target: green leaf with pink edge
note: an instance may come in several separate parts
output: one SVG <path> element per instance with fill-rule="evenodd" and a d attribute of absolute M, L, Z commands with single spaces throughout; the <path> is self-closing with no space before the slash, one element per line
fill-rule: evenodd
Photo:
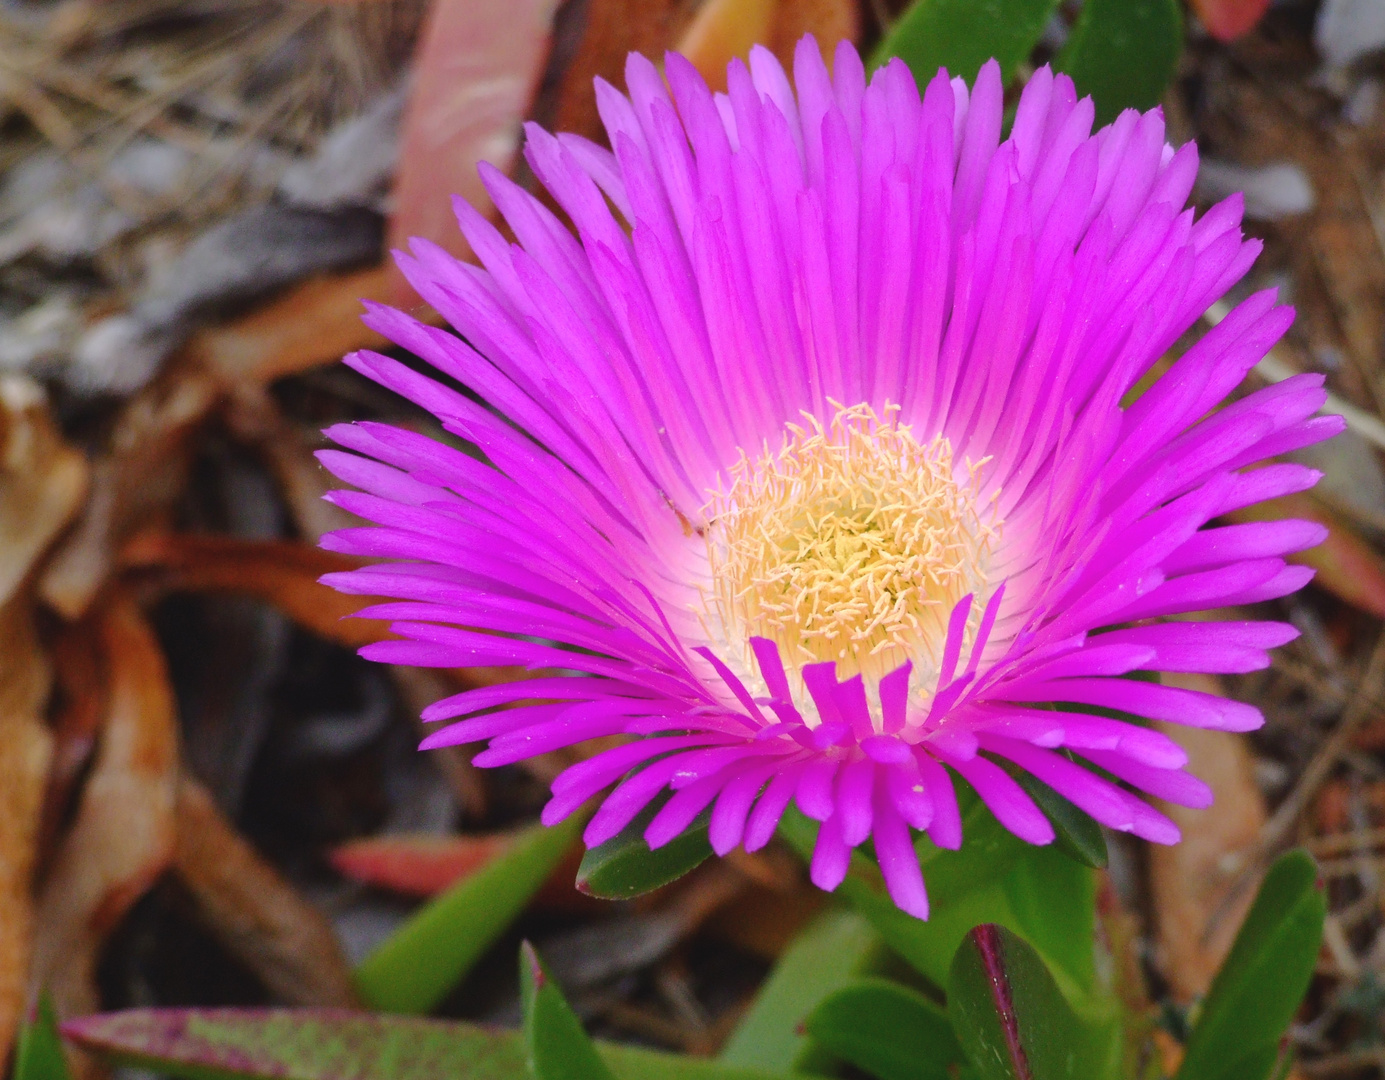
<path fill-rule="evenodd" d="M 954 1030 L 973 1067 L 984 1080 L 1096 1080 L 1114 1075 L 1112 1064 L 1100 1051 L 1104 1040 L 1094 1036 L 1072 1011 L 1038 953 L 1019 936 L 1001 926 L 990 924 L 974 927 L 958 950 L 951 967 L 948 988 L 948 1014 Z"/>
<path fill-rule="evenodd" d="M 468 1023 L 322 1009 L 207 1009 L 139 1009 L 82 1018 L 63 1025 L 63 1034 L 78 1045 L 110 1061 L 195 1080 L 493 1080 L 524 1080 L 527 1074 L 523 1037 L 520 1032 L 491 1029 Z M 783 1074 L 725 1066 L 711 1061 L 597 1042 L 597 1051 L 618 1080 L 783 1080 Z"/>
<path fill-rule="evenodd" d="M 70 1080 L 70 1073 L 57 1027 L 56 1016 L 48 995 L 43 994 L 32 1016 L 21 1026 L 16 1047 L 13 1080 Z"/>
<path fill-rule="evenodd" d="M 998 922 L 1019 932 L 1038 948 L 1055 971 L 1064 992 L 1075 1006 L 1094 1015 L 1108 1016 L 1113 1008 L 1109 992 L 1096 982 L 1094 954 L 1095 892 L 1091 871 L 1052 848 L 1034 848 L 1007 832 L 968 788 L 958 789 L 963 825 L 963 847 L 957 851 L 942 850 L 921 835 L 915 843 L 932 907 L 927 922 L 901 912 L 888 897 L 877 863 L 861 851 L 853 853 L 847 877 L 837 892 L 871 922 L 888 945 L 934 985 L 944 988 L 954 953 L 969 930 L 980 923 Z M 811 858 L 818 826 L 791 806 L 781 821 L 779 833 L 805 860 Z"/>
<path fill-rule="evenodd" d="M 528 1069 L 533 1080 L 616 1080 L 609 1068 L 601 1058 L 559 988 L 544 967 L 538 955 L 529 942 L 525 940 L 520 949 L 519 963 L 523 1014 L 523 1031 Z"/>

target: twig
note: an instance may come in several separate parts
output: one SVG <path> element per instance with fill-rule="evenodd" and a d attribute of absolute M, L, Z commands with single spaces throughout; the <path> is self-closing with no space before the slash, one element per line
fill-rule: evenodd
<path fill-rule="evenodd" d="M 1312 838 L 1305 842 L 1305 846 L 1309 852 L 1319 859 L 1368 850 L 1385 845 L 1385 827 L 1378 827 L 1373 829 L 1334 833 Z"/>
<path fill-rule="evenodd" d="M 1340 721 L 1305 769 L 1294 789 L 1264 825 L 1258 842 L 1256 863 L 1267 858 L 1280 848 L 1309 802 L 1329 776 L 1359 728 L 1379 710 L 1375 702 L 1385 688 L 1385 632 L 1381 633 L 1376 643 L 1365 674 L 1358 688 L 1351 696 Z"/>

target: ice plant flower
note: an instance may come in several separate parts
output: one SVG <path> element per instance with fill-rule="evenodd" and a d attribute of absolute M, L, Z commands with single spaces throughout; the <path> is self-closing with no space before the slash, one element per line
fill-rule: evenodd
<path fill-rule="evenodd" d="M 1025 769 L 1101 822 L 1158 843 L 1176 842 L 1179 829 L 1134 792 L 1201 808 L 1211 801 L 1176 742 L 1110 712 L 1241 732 L 1263 722 L 1249 704 L 1124 676 L 1143 671 L 1232 673 L 1257 669 L 1295 630 L 1276 621 L 1161 621 L 1162 617 L 1283 597 L 1311 575 L 1283 558 L 1322 539 L 1318 525 L 1294 521 L 1206 527 L 1228 511 L 1310 486 L 1318 474 L 1297 464 L 1252 465 L 1337 432 L 1318 375 L 1301 375 L 1218 408 L 1293 318 L 1270 291 L 1249 296 L 1136 397 L 1131 391 L 1197 318 L 1247 272 L 1260 247 L 1240 233 L 1241 200 L 1229 199 L 1196 218 L 1185 206 L 1198 165 L 1194 146 L 1169 147 L 1160 113 L 1130 113 L 1092 134 L 1093 104 L 1045 68 L 1025 86 L 1009 138 L 1002 140 L 1002 81 L 993 62 L 969 86 L 940 72 L 922 92 L 899 60 L 866 77 L 857 53 L 842 45 L 830 75 L 813 40 L 802 41 L 790 79 L 765 49 L 730 67 L 728 95 L 713 95 L 685 58 L 629 59 L 626 96 L 598 82 L 598 102 L 613 150 L 530 126 L 526 160 L 576 230 L 492 168 L 483 177 L 517 244 L 460 201 L 456 213 L 481 268 L 419 241 L 399 261 L 410 282 L 461 336 L 373 306 L 365 322 L 436 369 L 436 377 L 373 351 L 348 356 L 351 367 L 419 404 L 479 454 L 382 423 L 334 426 L 324 465 L 357 490 L 334 493 L 335 503 L 375 524 L 327 535 L 327 548 L 386 561 L 326 578 L 342 591 L 392 599 L 360 614 L 391 621 L 396 638 L 363 649 L 374 660 L 419 666 L 524 665 L 534 679 L 468 690 L 429 707 L 426 721 L 450 721 L 424 747 L 490 740 L 475 763 L 495 767 L 596 738 L 618 736 L 556 778 L 542 819 L 553 824 L 613 785 L 585 830 L 591 846 L 615 835 L 656 798 L 665 798 L 643 834 L 653 847 L 669 842 L 708 807 L 714 850 L 763 847 L 791 800 L 821 824 L 810 874 L 826 890 L 843 880 L 851 850 L 869 838 L 898 907 L 924 918 L 928 903 L 910 829 L 952 849 L 962 841 L 954 777 L 969 783 L 1007 829 L 1038 845 L 1054 830 L 1009 772 Z"/>

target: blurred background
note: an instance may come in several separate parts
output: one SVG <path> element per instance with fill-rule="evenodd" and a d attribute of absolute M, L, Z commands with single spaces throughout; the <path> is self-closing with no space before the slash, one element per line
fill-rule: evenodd
<path fill-rule="evenodd" d="M 336 363 L 346 350 L 383 345 L 358 323 L 361 298 L 394 302 L 436 322 L 386 264 L 386 250 L 420 234 L 466 258 L 449 206 L 455 192 L 488 209 L 474 167 L 487 160 L 536 188 L 518 153 L 523 120 L 603 140 L 591 86 L 598 74 L 621 88 L 626 53 L 684 50 L 713 83 L 757 41 L 789 61 L 798 38 L 921 51 L 896 0 L 0 0 L 0 1062 L 39 986 L 63 1016 L 138 1005 L 363 1004 L 353 969 L 427 897 L 513 853 L 516 830 L 534 822 L 560 760 L 479 772 L 465 747 L 419 755 L 419 709 L 434 698 L 516 672 L 390 670 L 354 656 L 382 628 L 341 618 L 360 604 L 314 584 L 349 563 L 313 546 L 346 516 L 319 499 L 328 483 L 312 456 L 328 423 L 374 417 L 442 436 L 434 421 Z M 1303 557 L 1319 570 L 1314 586 L 1263 611 L 1303 631 L 1267 671 L 1229 681 L 1229 691 L 1262 707 L 1269 723 L 1251 738 L 1182 729 L 1194 771 L 1217 789 L 1215 811 L 1170 810 L 1186 831 L 1182 846 L 1151 851 L 1116 839 L 1103 886 L 1103 932 L 1130 996 L 1151 1018 L 1151 1040 L 1173 1059 L 1184 1011 L 1207 988 L 1269 854 L 1301 842 L 1319 858 L 1332 912 L 1309 1001 L 1292 1032 L 1303 1078 L 1385 1075 L 1385 423 L 1385 0 L 1120 1 L 1130 20 L 1116 65 L 1068 65 L 1102 110 L 1162 102 L 1172 142 L 1200 145 L 1199 205 L 1244 191 L 1248 229 L 1267 249 L 1238 294 L 1275 284 L 1299 312 L 1295 327 L 1246 388 L 1299 371 L 1323 371 L 1349 434 L 1298 456 L 1326 473 L 1318 490 L 1264 510 L 1327 522 L 1332 539 Z M 571 888 L 579 851 L 557 852 L 544 887 L 506 900 L 486 949 L 437 1012 L 512 1023 L 519 1017 L 514 944 L 534 937 L 590 1029 L 604 1036 L 706 1055 L 735 1040 L 746 1005 L 791 938 L 825 907 L 792 854 L 773 848 L 704 865 L 677 883 L 629 904 L 591 900 Z M 1045 23 L 1036 48 L 1014 61 L 1011 94 L 1039 64 L 1067 56 L 1097 0 L 1070 0 Z M 1005 0 L 974 0 L 981 17 L 1004 18 Z"/>

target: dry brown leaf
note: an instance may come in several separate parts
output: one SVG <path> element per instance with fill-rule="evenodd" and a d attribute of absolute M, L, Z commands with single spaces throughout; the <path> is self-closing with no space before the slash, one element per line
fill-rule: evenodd
<path fill-rule="evenodd" d="M 186 354 L 190 360 L 228 384 L 267 385 L 275 380 L 336 361 L 346 353 L 363 348 L 380 348 L 385 340 L 361 323 L 361 300 L 385 301 L 389 295 L 387 272 L 382 265 L 348 274 L 313 279 L 296 287 L 286 295 L 232 323 L 201 330 L 187 343 Z"/>
<path fill-rule="evenodd" d="M 235 437 L 255 450 L 277 483 L 299 535 L 314 543 L 327 532 L 360 524 L 360 519 L 324 499 L 325 494 L 338 485 L 333 477 L 324 470 L 314 455 L 314 451 L 328 444 L 321 436 L 311 440 L 305 430 L 285 417 L 265 387 L 242 383 L 231 388 L 225 419 Z"/>
<path fill-rule="evenodd" d="M 327 573 L 357 569 L 360 561 L 298 542 L 239 538 L 221 535 L 152 533 L 137 535 L 119 554 L 122 569 L 143 571 L 155 587 L 178 591 L 230 593 L 252 597 L 274 606 L 303 627 L 324 638 L 354 649 L 389 636 L 387 622 L 349 617 L 375 600 L 369 597 L 346 595 L 320 584 L 317 579 Z"/>
<path fill-rule="evenodd" d="M 217 402 L 219 391 L 212 378 L 181 369 L 172 371 L 125 404 L 116 422 L 106 451 L 93 468 L 90 498 L 74 530 L 57 550 L 39 580 L 40 597 L 68 619 L 76 619 L 86 611 L 111 573 L 117 548 L 136 528 L 148 528 L 160 522 L 183 490 L 190 459 L 190 437 Z"/>
<path fill-rule="evenodd" d="M 76 512 L 86 494 L 89 472 L 85 456 L 65 443 L 48 415 L 44 393 L 39 385 L 20 375 L 0 376 L 0 605 L 7 603 L 30 573 L 33 566 Z"/>
<path fill-rule="evenodd" d="M 173 868 L 196 902 L 201 916 L 228 950 L 260 978 L 266 988 L 280 1001 L 294 1006 L 358 1006 L 349 968 L 329 921 L 263 860 L 223 816 L 204 787 L 184 776 L 179 784 L 177 799 L 177 840 Z"/>
<path fill-rule="evenodd" d="M 727 66 L 734 57 L 745 58 L 753 45 L 771 42 L 780 0 L 708 0 L 701 7 L 677 47 L 677 51 L 686 56 L 703 76 L 714 91 L 725 91 L 727 87 Z"/>
<path fill-rule="evenodd" d="M 842 39 L 857 44 L 861 33 L 860 6 L 853 0 L 779 0 L 771 34 L 770 47 L 785 66 L 791 66 L 796 45 L 804 34 L 813 34 L 830 69 L 836 46 Z"/>
<path fill-rule="evenodd" d="M 754 44 L 763 44 L 772 50 L 787 70 L 792 71 L 795 47 L 804 34 L 813 34 L 830 69 L 837 42 L 845 40 L 855 43 L 861 34 L 859 6 L 851 0 L 709 0 L 700 7 L 676 49 L 689 58 L 714 91 L 726 90 L 726 68 L 733 58 L 745 59 Z"/>
<path fill-rule="evenodd" d="M 1267 815 L 1263 797 L 1255 783 L 1252 756 L 1243 735 L 1160 723 L 1159 728 L 1189 753 L 1188 771 L 1210 785 L 1216 798 L 1214 809 L 1201 811 L 1170 805 L 1160 806 L 1183 830 L 1183 842 L 1170 846 L 1150 846 L 1150 875 L 1157 932 L 1159 965 L 1176 999 L 1185 1003 L 1205 993 L 1227 952 L 1253 898 L 1255 881 L 1245 881 L 1246 860 L 1254 855 Z M 1208 675 L 1164 675 L 1166 684 L 1222 695 L 1220 680 Z"/>
<path fill-rule="evenodd" d="M 462 258 L 470 253 L 453 216 L 451 198 L 456 193 L 485 213 L 491 205 L 475 169 L 484 160 L 507 172 L 517 152 L 521 124 L 546 66 L 556 0 L 434 0 L 420 40 L 410 98 L 404 118 L 393 202 L 396 209 L 388 228 L 388 247 L 404 247 L 410 237 L 425 237 Z M 400 303 L 417 304 L 417 299 L 391 264 L 392 293 Z"/>
<path fill-rule="evenodd" d="M 52 740 L 42 719 L 50 685 L 49 665 L 39 645 L 33 623 L 33 604 L 26 592 L 0 608 L 0 1062 L 7 1057 L 24 1006 L 29 970 L 33 918 L 32 877 L 36 860 L 44 789 L 50 763 Z"/>
<path fill-rule="evenodd" d="M 94 749 L 101 724 L 109 710 L 109 687 L 99 644 L 99 627 L 94 618 L 88 617 L 75 623 L 65 625 L 53 640 L 51 647 L 52 664 L 56 678 L 57 712 L 52 726 L 54 746 L 44 802 L 41 850 L 48 850 L 66 811 L 79 777 L 86 766 Z"/>
<path fill-rule="evenodd" d="M 51 683 L 50 665 L 36 636 L 31 590 L 23 587 L 37 562 L 76 511 L 87 487 L 86 457 L 64 442 L 48 414 L 44 393 L 34 382 L 19 376 L 0 376 L 0 1062 L 7 1056 L 23 1007 L 29 970 L 33 914 L 32 879 L 38 857 L 44 794 L 52 753 L 52 739 L 43 719 Z"/>
<path fill-rule="evenodd" d="M 39 893 L 31 988 L 48 990 L 61 1017 L 86 1014 L 99 1006 L 93 979 L 96 962 L 106 936 L 172 860 L 178 756 L 175 709 L 164 658 L 153 632 L 133 600 L 116 591 L 100 612 L 100 637 L 110 674 L 110 703 L 95 764 L 85 784 L 71 829 L 65 836 Z"/>
<path fill-rule="evenodd" d="M 553 130 L 576 133 L 594 140 L 605 142 L 604 130 L 597 112 L 593 81 L 598 76 L 618 87 L 624 86 L 624 71 L 628 53 L 639 52 L 656 60 L 677 42 L 688 22 L 688 5 L 680 0 L 589 0 L 585 14 L 585 25 L 576 50 L 562 77 L 552 118 Z"/>

